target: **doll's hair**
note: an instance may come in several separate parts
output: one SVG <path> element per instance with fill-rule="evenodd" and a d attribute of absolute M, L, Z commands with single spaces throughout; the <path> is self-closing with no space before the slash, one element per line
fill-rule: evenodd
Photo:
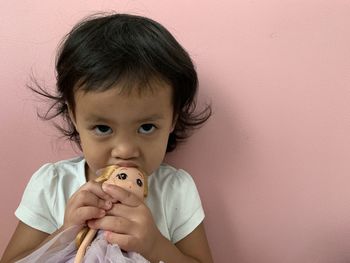
<path fill-rule="evenodd" d="M 121 83 L 122 91 L 129 93 L 133 88 L 141 92 L 145 89 L 152 89 L 152 82 L 159 81 L 168 85 L 172 88 L 172 101 L 176 122 L 174 130 L 169 137 L 167 147 L 167 152 L 174 150 L 179 142 L 184 140 L 190 136 L 192 130 L 201 126 L 210 116 L 212 111 L 210 105 L 206 105 L 201 111 L 196 111 L 196 95 L 198 87 L 198 80 L 196 71 L 189 55 L 165 27 L 151 19 L 139 16 L 126 14 L 96 14 L 81 21 L 68 33 L 61 43 L 56 59 L 56 94 L 51 94 L 36 81 L 29 87 L 35 92 L 52 100 L 52 104 L 44 114 L 39 115 L 42 119 L 49 120 L 59 116 L 63 118 L 64 122 L 55 123 L 56 127 L 68 138 L 80 146 L 80 138 L 69 116 L 68 107 L 74 112 L 75 107 L 74 92 L 78 90 L 88 91 L 105 91 Z"/>

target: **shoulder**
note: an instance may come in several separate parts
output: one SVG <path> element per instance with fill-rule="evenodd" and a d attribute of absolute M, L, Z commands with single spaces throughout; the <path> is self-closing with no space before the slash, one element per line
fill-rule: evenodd
<path fill-rule="evenodd" d="M 201 223 L 204 218 L 204 212 L 201 203 L 200 197 L 193 179 L 189 173 L 181 169 L 177 169 L 167 164 L 163 164 L 148 178 L 149 188 L 149 194 L 146 199 L 147 204 L 151 210 L 157 224 L 162 234 L 174 243 L 179 241 L 190 233 Z"/>
<path fill-rule="evenodd" d="M 162 164 L 149 178 L 149 193 L 160 198 L 163 202 L 173 204 L 177 202 L 183 202 L 182 207 L 189 204 L 186 197 L 193 196 L 193 201 L 200 205 L 200 200 L 198 191 L 195 183 L 191 175 L 186 171 L 182 169 L 178 169 L 171 166 L 167 164 Z"/>
<path fill-rule="evenodd" d="M 159 186 L 154 189 L 158 189 L 161 185 L 161 189 L 164 189 L 164 187 L 169 188 L 168 190 L 172 189 L 178 191 L 180 186 L 185 187 L 183 186 L 195 187 L 195 184 L 190 174 L 184 170 L 182 169 L 177 169 L 174 167 L 170 165 L 163 163 L 149 178 L 149 184 L 152 185 Z"/>
<path fill-rule="evenodd" d="M 78 183 L 78 184 L 83 183 L 85 179 L 84 174 L 84 170 L 85 160 L 81 157 L 77 157 L 77 158 L 59 161 L 54 163 L 47 163 L 40 167 L 33 175 L 30 181 L 31 184 L 51 185 L 55 183 L 64 184 L 69 183 L 67 182 L 74 181 Z"/>
<path fill-rule="evenodd" d="M 69 198 L 85 181 L 85 174 L 84 172 L 85 160 L 81 158 L 75 158 L 73 159 L 60 161 L 55 163 L 48 163 L 39 168 L 33 175 L 27 185 L 22 197 L 20 204 L 15 213 L 19 220 L 32 227 L 47 233 L 52 233 L 63 223 L 64 211 L 66 202 Z"/>

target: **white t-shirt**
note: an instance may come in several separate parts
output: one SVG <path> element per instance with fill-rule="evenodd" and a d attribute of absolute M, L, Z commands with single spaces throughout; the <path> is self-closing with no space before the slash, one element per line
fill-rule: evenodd
<path fill-rule="evenodd" d="M 82 185 L 86 183 L 85 174 L 85 160 L 81 157 L 43 165 L 31 178 L 25 190 L 20 204 L 15 213 L 19 220 L 28 225 L 41 231 L 51 234 L 62 226 L 66 204 L 71 195 Z M 155 222 L 161 233 L 173 243 L 178 242 L 192 232 L 204 219 L 204 213 L 198 192 L 194 182 L 190 175 L 182 169 L 178 170 L 166 164 L 162 164 L 152 175 L 148 177 L 148 195 L 145 202 L 151 211 Z"/>

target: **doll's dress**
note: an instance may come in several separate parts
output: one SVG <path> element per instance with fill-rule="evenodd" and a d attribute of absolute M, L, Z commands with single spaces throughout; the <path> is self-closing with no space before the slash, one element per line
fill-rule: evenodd
<path fill-rule="evenodd" d="M 73 263 L 74 261 L 77 250 L 75 244 L 75 238 L 82 226 L 74 226 L 67 229 L 59 234 L 39 248 L 26 257 L 16 262 L 19 263 Z M 86 263 L 151 263 L 139 254 L 135 252 L 125 252 L 120 249 L 118 245 L 108 243 L 104 238 L 103 231 L 100 230 L 91 244 L 86 251 L 83 262 Z"/>

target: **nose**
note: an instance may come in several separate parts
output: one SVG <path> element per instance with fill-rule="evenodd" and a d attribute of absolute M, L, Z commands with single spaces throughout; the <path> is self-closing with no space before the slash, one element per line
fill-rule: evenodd
<path fill-rule="evenodd" d="M 115 140 L 114 139 L 111 154 L 112 157 L 117 159 L 126 160 L 136 158 L 139 156 L 139 148 L 135 139 L 131 136 L 119 134 Z"/>

